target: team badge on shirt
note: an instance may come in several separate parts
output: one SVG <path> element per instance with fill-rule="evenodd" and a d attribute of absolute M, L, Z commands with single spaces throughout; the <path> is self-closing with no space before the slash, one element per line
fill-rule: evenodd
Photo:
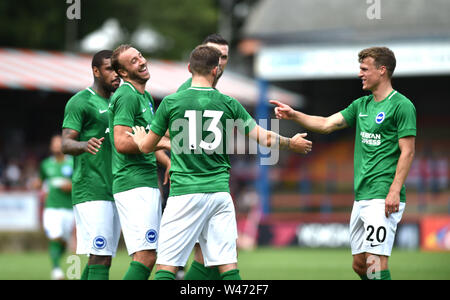
<path fill-rule="evenodd" d="M 153 107 L 151 102 L 149 102 L 150 109 L 152 114 L 154 114 L 154 112 Z"/>
<path fill-rule="evenodd" d="M 379 124 L 383 122 L 385 118 L 385 113 L 383 112 L 379 112 L 381 113 L 378 113 L 375 119 L 375 121 L 378 125 Z"/>

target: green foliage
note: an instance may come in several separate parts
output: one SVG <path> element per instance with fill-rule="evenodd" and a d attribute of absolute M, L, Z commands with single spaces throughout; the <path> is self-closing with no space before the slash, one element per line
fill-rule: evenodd
<path fill-rule="evenodd" d="M 129 38 L 132 32 L 137 29 L 139 25 L 148 25 L 161 34 L 170 41 L 168 47 L 150 55 L 154 57 L 169 59 L 185 59 L 188 53 L 209 34 L 217 31 L 218 8 L 215 0 L 163 0 L 148 0 L 144 1 L 134 0 L 81 0 L 81 19 L 76 22 L 76 39 L 80 40 L 88 34 L 96 30 L 109 18 L 117 18 L 121 26 L 127 33 Z M 0 1 L 0 46 L 49 50 L 65 50 L 67 25 L 66 11 L 70 5 L 64 0 L 21 0 L 19 1 Z"/>

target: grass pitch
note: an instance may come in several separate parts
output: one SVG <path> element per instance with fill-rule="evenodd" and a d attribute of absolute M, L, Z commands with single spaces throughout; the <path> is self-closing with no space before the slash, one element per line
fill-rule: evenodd
<path fill-rule="evenodd" d="M 293 247 L 287 248 L 276 248 L 262 247 L 252 251 L 239 250 L 238 263 L 242 279 L 257 280 L 357 280 L 360 278 L 351 269 L 352 258 L 349 249 L 310 249 Z M 433 279 L 450 280 L 450 252 L 434 252 L 406 251 L 394 249 L 389 262 L 392 278 L 406 280 Z M 0 253 L 0 280 L 43 280 L 50 279 L 50 260 L 46 252 L 30 252 L 26 253 Z M 110 272 L 110 279 L 121 280 L 128 267 L 130 258 L 125 251 L 120 251 L 114 259 Z M 62 261 L 62 267 L 66 272 L 73 264 L 67 263 L 68 254 Z M 86 256 L 79 256 L 82 270 L 87 261 Z M 155 275 L 153 271 L 151 278 Z"/>

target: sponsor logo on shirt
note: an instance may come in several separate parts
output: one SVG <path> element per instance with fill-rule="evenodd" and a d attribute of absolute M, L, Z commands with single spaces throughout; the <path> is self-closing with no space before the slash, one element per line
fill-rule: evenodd
<path fill-rule="evenodd" d="M 377 134 L 365 132 L 361 131 L 360 133 L 362 140 L 360 141 L 364 144 L 372 145 L 377 146 L 381 144 L 381 134 L 377 133 Z"/>

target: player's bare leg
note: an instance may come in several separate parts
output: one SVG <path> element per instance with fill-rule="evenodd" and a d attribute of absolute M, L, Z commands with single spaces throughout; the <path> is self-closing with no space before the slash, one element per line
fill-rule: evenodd
<path fill-rule="evenodd" d="M 90 254 L 86 268 L 83 273 L 82 278 L 84 280 L 105 280 L 109 279 L 109 269 L 111 265 L 112 257 L 110 256 L 103 256 Z"/>
<path fill-rule="evenodd" d="M 151 270 L 153 267 L 156 261 L 156 251 L 154 250 L 142 250 L 144 251 L 139 251 L 134 253 L 133 256 L 133 261 L 136 261 L 141 263 L 147 267 Z"/>
<path fill-rule="evenodd" d="M 156 250 L 141 250 L 133 253 L 132 257 L 132 261 L 129 268 L 127 272 L 123 278 L 123 280 L 148 280 L 151 273 L 153 267 L 156 261 Z"/>
<path fill-rule="evenodd" d="M 380 277 L 386 276 L 390 278 L 390 275 L 388 269 L 388 256 L 379 255 L 368 253 L 361 253 L 353 256 L 353 262 L 352 267 L 355 272 L 363 279 L 384 279 L 382 278 L 376 278 L 382 276 Z"/>
<path fill-rule="evenodd" d="M 237 263 L 233 263 L 229 264 L 221 265 L 217 266 L 222 280 L 241 280 L 241 278 L 239 274 L 239 270 L 237 268 Z"/>
<path fill-rule="evenodd" d="M 352 267 L 355 272 L 356 273 L 363 279 L 367 278 L 367 274 L 366 257 L 365 253 L 361 253 L 359 254 L 353 255 L 353 260 Z"/>
<path fill-rule="evenodd" d="M 175 266 L 163 265 L 158 264 L 156 267 L 155 280 L 175 280 L 176 278 L 176 274 L 178 270 L 178 267 Z"/>
<path fill-rule="evenodd" d="M 367 270 L 367 276 L 371 279 L 390 279 L 390 275 L 388 267 L 388 256 L 373 254 L 369 253 L 365 253 L 366 262 Z"/>
<path fill-rule="evenodd" d="M 196 243 L 194 247 L 194 260 L 203 265 L 204 265 L 204 263 L 203 254 L 199 243 Z"/>

